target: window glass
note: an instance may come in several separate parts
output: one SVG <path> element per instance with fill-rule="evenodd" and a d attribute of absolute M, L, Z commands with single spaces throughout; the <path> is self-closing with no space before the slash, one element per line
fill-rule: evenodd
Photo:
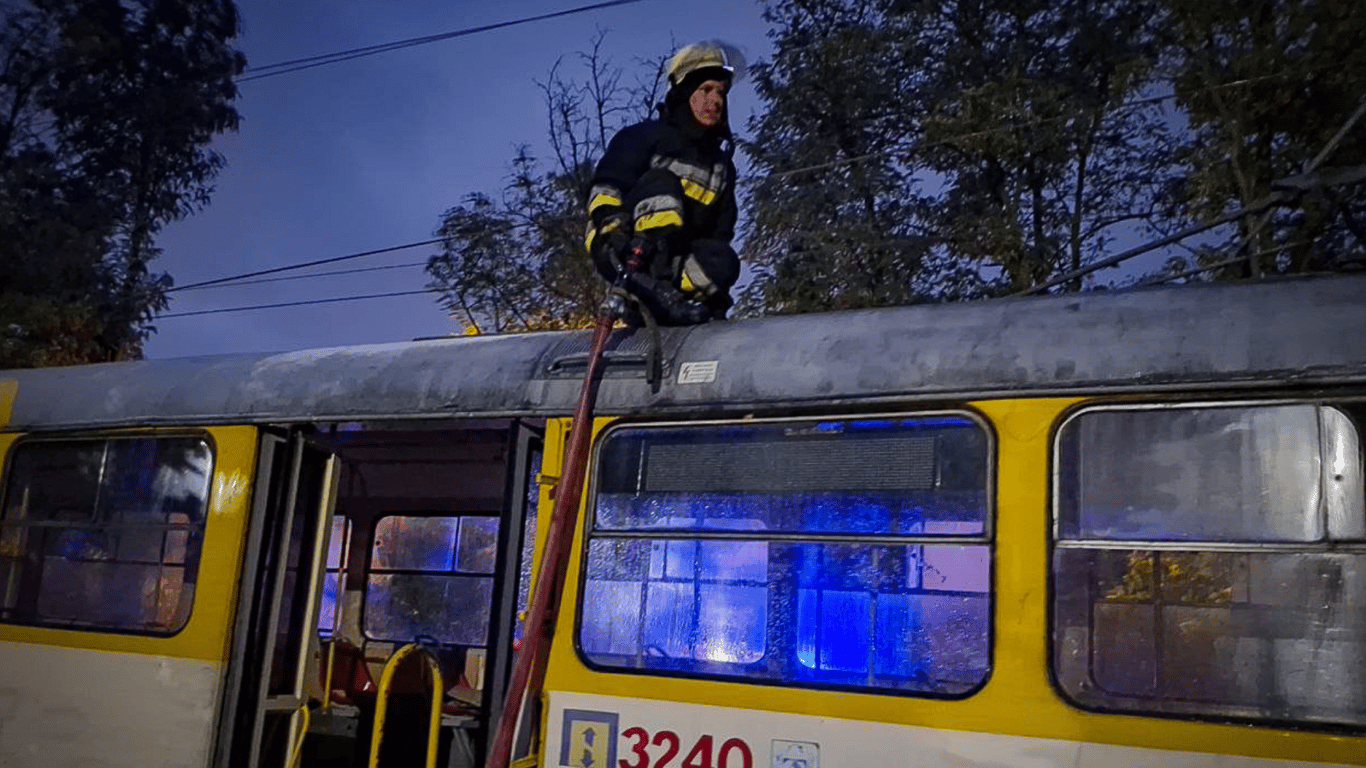
<path fill-rule="evenodd" d="M 755 530 L 804 533 L 950 535 L 982 533 L 986 517 L 986 437 L 972 422 L 960 416 L 920 419 L 774 423 L 689 429 L 630 428 L 617 431 L 602 448 L 595 525 L 602 530 L 665 529 L 727 530 L 732 520 L 745 520 Z"/>
<path fill-rule="evenodd" d="M 579 637 L 581 652 L 598 665 L 666 673 L 718 675 L 797 684 L 870 687 L 945 695 L 969 693 L 984 680 L 989 670 L 990 552 L 985 535 L 988 449 L 985 434 L 975 422 L 961 417 L 915 419 L 766 423 L 721 426 L 628 428 L 610 433 L 599 454 L 595 525 L 589 544 Z M 751 479 L 719 466 L 710 447 L 730 461 L 749 451 L 775 453 L 778 460 L 748 458 L 749 465 L 778 476 Z M 785 458 L 816 455 L 834 458 L 825 463 Z M 666 470 L 648 467 L 662 457 L 675 464 Z M 967 538 L 969 543 L 933 543 L 948 536 Z M 657 451 L 655 445 L 686 446 L 689 450 Z M 656 470 L 669 480 L 658 485 L 650 478 Z M 785 467 L 795 468 L 802 477 L 785 478 Z"/>
<path fill-rule="evenodd" d="M 1366 648 L 1366 555 L 1339 540 L 1358 537 L 1363 513 L 1360 455 L 1352 419 L 1341 409 L 1297 405 L 1090 412 L 1073 419 L 1059 436 L 1059 534 L 1054 553 L 1054 673 L 1065 695 L 1082 705 L 1124 711 L 1204 715 L 1282 722 L 1366 725 L 1366 677 L 1360 671 Z M 1102 478 L 1111 478 L 1116 487 L 1097 488 Z"/>
<path fill-rule="evenodd" d="M 351 522 L 343 515 L 335 514 L 332 521 L 319 614 L 319 632 L 322 637 L 332 637 L 338 597 L 341 590 L 343 575 L 342 571 L 343 555 L 350 542 Z"/>
<path fill-rule="evenodd" d="M 495 518 L 482 518 L 464 517 L 459 522 L 459 541 L 457 549 L 455 566 L 459 571 L 473 573 L 492 573 L 496 562 L 499 526 L 499 520 Z"/>
<path fill-rule="evenodd" d="M 520 564 L 518 580 L 517 614 L 513 634 L 514 641 L 521 641 L 525 634 L 525 615 L 529 608 L 535 543 L 537 532 L 539 480 L 544 450 L 538 445 L 530 451 L 528 462 L 527 485 L 523 506 L 523 536 L 520 552 Z"/>
<path fill-rule="evenodd" d="M 0 524 L 0 619 L 13 622 L 171 634 L 188 622 L 193 597 L 212 471 L 212 453 L 206 441 L 195 437 L 27 442 L 14 447 Z"/>
<path fill-rule="evenodd" d="M 1129 540 L 1278 541 L 1316 541 L 1324 538 L 1326 520 L 1319 514 L 1323 475 L 1319 443 L 1319 409 L 1309 404 L 1228 408 L 1096 411 L 1082 414 L 1063 427 L 1067 493 L 1060 514 L 1061 533 L 1068 538 Z"/>
<path fill-rule="evenodd" d="M 434 638 L 442 643 L 477 646 L 486 644 L 492 603 L 492 579 L 482 578 L 478 579 L 426 574 L 387 574 L 371 573 L 367 587 L 365 624 L 366 633 L 372 637 L 399 642 L 412 642 L 422 635 Z"/>
<path fill-rule="evenodd" d="M 484 515 L 434 517 L 392 516 L 381 518 L 377 523 L 365 596 L 364 631 L 369 638 L 408 643 L 423 635 L 447 644 L 474 646 L 486 645 L 492 608 L 493 576 L 497 563 L 498 517 Z"/>
<path fill-rule="evenodd" d="M 376 526 L 371 566 L 380 569 L 399 569 L 433 571 L 448 571 L 453 568 L 455 547 L 458 536 L 460 517 L 431 517 L 389 516 L 381 519 Z"/>

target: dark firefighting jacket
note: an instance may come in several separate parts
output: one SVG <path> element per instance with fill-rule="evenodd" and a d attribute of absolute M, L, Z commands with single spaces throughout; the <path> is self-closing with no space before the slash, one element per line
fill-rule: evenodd
<path fill-rule="evenodd" d="M 735 176 L 730 134 L 725 125 L 710 129 L 696 128 L 685 105 L 673 114 L 624 128 L 611 141 L 597 167 L 587 201 L 590 220 L 585 242 L 591 254 L 595 237 L 622 224 L 622 213 L 634 233 L 669 238 L 679 249 L 686 249 L 693 240 L 708 239 L 728 243 L 733 239 L 736 222 Z M 649 172 L 660 169 L 668 174 Z"/>

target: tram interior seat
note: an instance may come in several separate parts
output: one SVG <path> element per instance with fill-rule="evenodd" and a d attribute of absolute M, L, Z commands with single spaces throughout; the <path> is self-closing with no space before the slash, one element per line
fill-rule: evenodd
<path fill-rule="evenodd" d="M 373 707 L 378 689 L 370 673 L 362 650 L 354 645 L 343 640 L 335 640 L 324 643 L 322 652 L 319 656 L 320 668 L 320 680 L 326 681 L 328 659 L 327 646 L 329 642 L 335 649 L 330 695 L 332 703 L 362 707 Z"/>

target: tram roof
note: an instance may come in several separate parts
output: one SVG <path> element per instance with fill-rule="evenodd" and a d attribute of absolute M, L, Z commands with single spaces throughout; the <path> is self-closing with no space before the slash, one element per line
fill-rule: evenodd
<path fill-rule="evenodd" d="M 1076 395 L 1104 391 L 1218 390 L 1366 381 L 1366 274 L 1104 292 L 772 317 L 661 331 L 665 377 L 654 392 L 644 376 L 648 333 L 615 333 L 596 408 L 599 414 L 749 413 L 827 404 L 850 405 L 1008 396 Z M 577 401 L 590 333 L 549 332 L 468 337 L 263 354 L 240 354 L 0 372 L 0 394 L 7 380 L 17 383 L 7 430 L 38 431 L 125 426 L 411 418 L 567 415 Z"/>

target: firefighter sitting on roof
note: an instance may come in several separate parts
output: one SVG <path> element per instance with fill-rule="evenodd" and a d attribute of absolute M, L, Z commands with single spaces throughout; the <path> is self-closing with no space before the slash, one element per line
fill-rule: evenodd
<path fill-rule="evenodd" d="M 727 117 L 727 93 L 743 62 L 733 48 L 718 42 L 707 42 L 682 47 L 668 63 L 669 88 L 658 118 L 623 128 L 611 141 L 597 167 L 587 201 L 590 220 L 585 242 L 599 272 L 610 282 L 622 284 L 663 325 L 690 325 L 723 318 L 733 303 L 728 291 L 739 277 L 739 258 L 731 246 L 737 216 L 732 138 Z"/>

